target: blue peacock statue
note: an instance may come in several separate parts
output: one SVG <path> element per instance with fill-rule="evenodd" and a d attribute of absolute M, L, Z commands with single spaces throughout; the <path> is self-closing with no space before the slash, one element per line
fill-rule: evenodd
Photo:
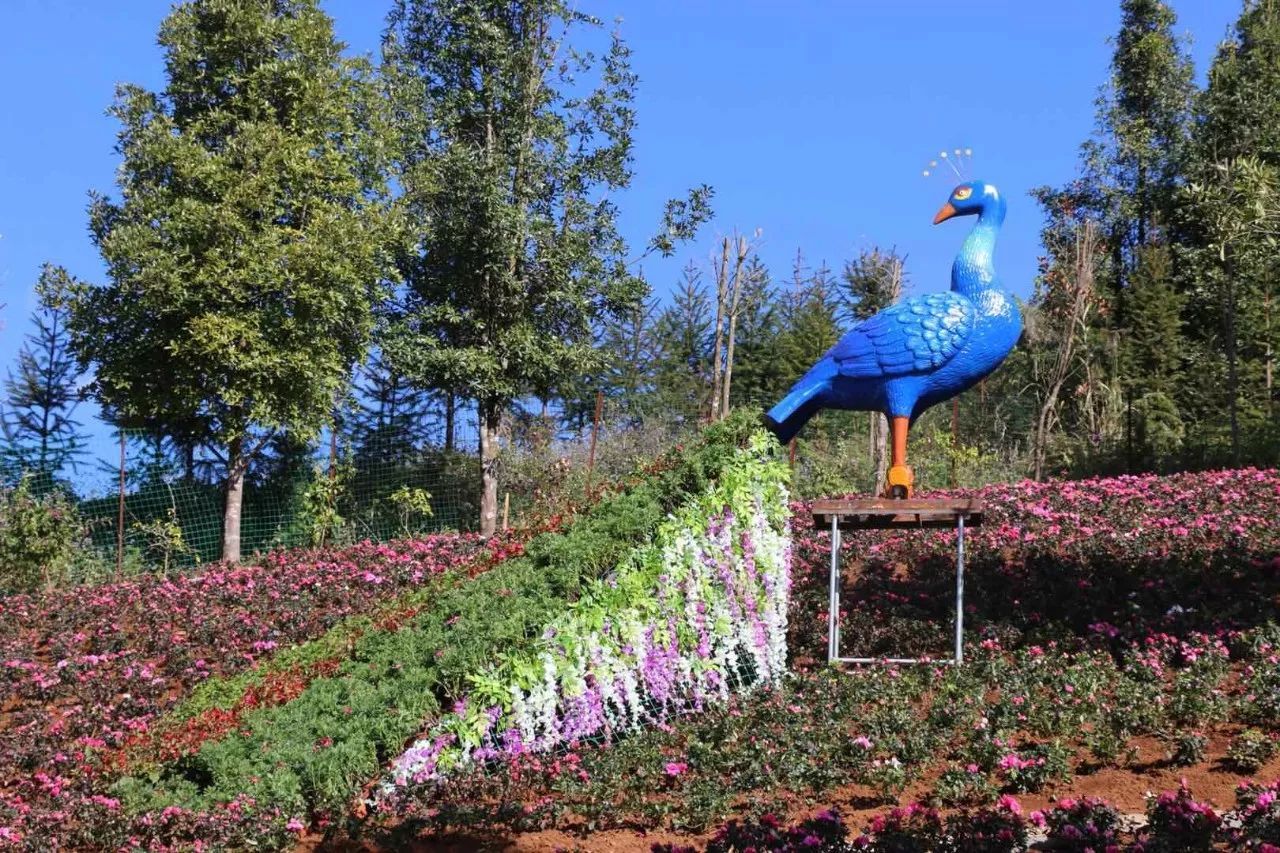
<path fill-rule="evenodd" d="M 1013 297 L 1001 288 L 993 266 L 995 242 L 1006 213 L 1006 202 L 995 186 L 976 179 L 957 186 L 934 219 L 934 225 L 956 216 L 977 215 L 978 220 L 966 238 L 951 268 L 951 291 L 908 297 L 862 322 L 849 331 L 819 360 L 765 416 L 765 422 L 783 444 L 789 442 L 810 418 L 821 408 L 878 411 L 888 416 L 892 438 L 891 462 L 885 496 L 904 498 L 912 496 L 912 473 L 906 462 L 907 433 L 912 422 L 929 407 L 963 392 L 994 371 L 1016 344 L 1022 329 L 1022 318 Z"/>

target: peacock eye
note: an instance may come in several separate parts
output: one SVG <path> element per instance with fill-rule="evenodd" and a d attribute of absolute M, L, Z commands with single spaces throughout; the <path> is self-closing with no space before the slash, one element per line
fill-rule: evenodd
<path fill-rule="evenodd" d="M 954 198 L 959 201 L 967 200 L 972 193 L 972 187 L 961 187 L 954 191 Z"/>

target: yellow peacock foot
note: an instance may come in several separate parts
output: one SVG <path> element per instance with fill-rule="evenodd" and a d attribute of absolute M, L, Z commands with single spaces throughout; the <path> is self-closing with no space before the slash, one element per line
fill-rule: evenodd
<path fill-rule="evenodd" d="M 911 468 L 907 466 L 892 466 L 888 472 L 884 496 L 893 499 L 906 499 L 912 497 L 913 487 L 913 473 Z"/>

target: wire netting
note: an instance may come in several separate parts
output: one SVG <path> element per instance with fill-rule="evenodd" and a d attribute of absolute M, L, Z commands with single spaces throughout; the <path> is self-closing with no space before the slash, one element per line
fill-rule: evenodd
<path fill-rule="evenodd" d="M 241 552 L 245 557 L 279 547 L 317 546 L 371 539 L 375 541 L 442 530 L 472 530 L 478 525 L 480 484 L 477 426 L 473 412 L 459 411 L 446 429 L 384 425 L 359 430 L 327 432 L 309 441 L 297 441 L 284 434 L 266 439 L 246 472 L 241 515 Z M 216 560 L 221 556 L 225 501 L 225 461 L 214 452 L 200 448 L 184 448 L 142 431 L 114 432 L 109 449 L 56 474 L 24 471 L 38 492 L 56 488 L 73 495 L 88 532 L 88 544 L 105 563 L 118 563 L 126 572 L 144 567 L 178 568 Z"/>

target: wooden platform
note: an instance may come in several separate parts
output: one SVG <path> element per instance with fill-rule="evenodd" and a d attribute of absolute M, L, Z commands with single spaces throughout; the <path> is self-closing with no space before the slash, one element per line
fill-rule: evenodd
<path fill-rule="evenodd" d="M 957 517 L 964 517 L 966 527 L 974 527 L 982 524 L 984 507 L 980 500 L 971 498 L 953 499 L 917 499 L 856 498 L 819 500 L 811 504 L 814 529 L 830 530 L 834 518 L 840 530 L 889 529 L 956 528 Z"/>

